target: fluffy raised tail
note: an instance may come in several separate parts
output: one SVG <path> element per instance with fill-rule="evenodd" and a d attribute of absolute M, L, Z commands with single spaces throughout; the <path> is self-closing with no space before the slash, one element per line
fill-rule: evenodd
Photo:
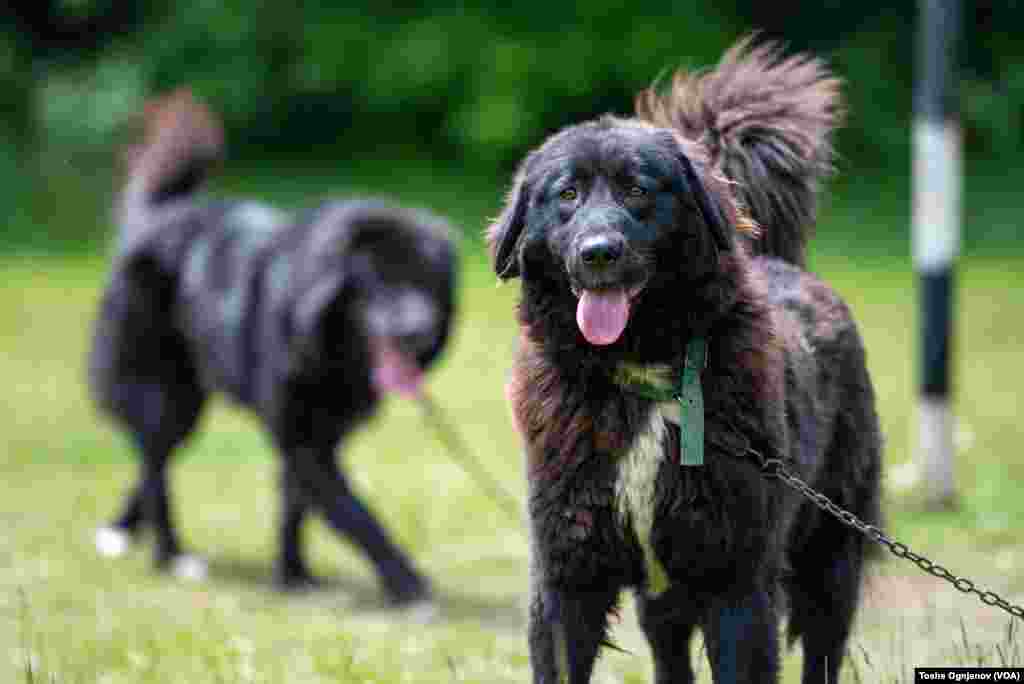
<path fill-rule="evenodd" d="M 220 160 L 223 146 L 223 130 L 216 117 L 185 88 L 148 102 L 142 115 L 142 141 L 127 150 L 127 180 L 121 199 L 121 220 L 123 229 L 130 230 L 148 225 L 147 219 L 160 205 L 193 193 L 202 182 L 213 165 Z"/>
<path fill-rule="evenodd" d="M 840 80 L 832 75 L 821 61 L 806 55 L 784 56 L 777 45 L 770 43 L 754 45 L 751 37 L 732 47 L 714 70 L 696 74 L 677 72 L 667 93 L 652 88 L 641 92 L 636 99 L 637 116 L 656 125 L 671 128 L 707 147 L 716 170 L 734 184 L 740 201 L 760 229 L 753 240 L 753 252 L 775 256 L 799 266 L 804 266 L 806 244 L 813 231 L 816 218 L 816 194 L 821 180 L 831 174 L 833 157 L 831 134 L 842 118 Z"/>

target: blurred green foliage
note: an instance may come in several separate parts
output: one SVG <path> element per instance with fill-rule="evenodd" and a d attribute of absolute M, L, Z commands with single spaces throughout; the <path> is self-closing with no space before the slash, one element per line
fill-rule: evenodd
<path fill-rule="evenodd" d="M 478 177 L 505 174 L 527 150 L 557 128 L 605 112 L 629 113 L 634 93 L 675 68 L 710 66 L 735 39 L 756 27 L 798 50 L 810 50 L 828 59 L 848 83 L 849 122 L 838 140 L 845 166 L 907 174 L 916 19 L 914 3 L 810 1 L 701 0 L 565 3 L 473 3 L 463 2 L 403 3 L 255 2 L 248 0 L 159 0 L 143 4 L 104 0 L 15 0 L 0 28 L 0 147 L 0 179 L 40 185 L 36 171 L 73 159 L 80 170 L 82 154 L 98 177 L 125 120 L 148 93 L 188 84 L 222 113 L 228 126 L 233 158 L 312 157 L 353 165 L 368 157 L 417 158 L 457 166 Z M 1024 140 L 1024 61 L 1010 30 L 1024 24 L 1024 4 L 1009 0 L 980 0 L 965 7 L 961 101 L 967 153 L 971 159 L 999 159 L 1018 154 Z"/>

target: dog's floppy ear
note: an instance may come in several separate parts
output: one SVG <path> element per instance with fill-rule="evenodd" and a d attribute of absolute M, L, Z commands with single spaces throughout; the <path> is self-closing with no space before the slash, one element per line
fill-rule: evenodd
<path fill-rule="evenodd" d="M 442 246 L 441 257 L 443 268 L 435 274 L 436 302 L 438 306 L 437 337 L 429 348 L 417 355 L 417 362 L 424 369 L 436 361 L 446 346 L 451 333 L 456 311 L 456 299 L 458 276 L 457 272 L 458 260 L 454 244 L 449 242 Z"/>
<path fill-rule="evenodd" d="M 717 201 L 711 196 L 705 185 L 700 179 L 690 159 L 681 149 L 677 155 L 683 168 L 685 181 L 697 204 L 699 211 L 712 234 L 719 252 L 729 252 L 733 249 L 732 236 L 732 229 L 727 223 Z"/>
<path fill-rule="evenodd" d="M 340 293 L 343 283 L 343 275 L 339 273 L 332 273 L 318 280 L 296 300 L 291 319 L 292 333 L 302 338 L 308 339 L 316 334 L 316 329 L 320 324 L 328 309 Z"/>
<path fill-rule="evenodd" d="M 289 346 L 289 372 L 296 373 L 306 366 L 309 359 L 318 357 L 325 352 L 324 323 L 332 306 L 337 300 L 344 286 L 345 278 L 341 271 L 320 276 L 314 282 L 297 293 L 291 301 L 290 306 L 285 309 L 282 320 L 283 328 L 282 332 Z"/>
<path fill-rule="evenodd" d="M 519 276 L 518 251 L 519 240 L 525 227 L 525 218 L 528 199 L 528 189 L 525 177 L 525 170 L 521 169 L 518 173 L 507 199 L 505 207 L 501 214 L 492 224 L 488 230 L 487 241 L 490 246 L 494 263 L 494 270 L 500 279 L 505 280 Z"/>

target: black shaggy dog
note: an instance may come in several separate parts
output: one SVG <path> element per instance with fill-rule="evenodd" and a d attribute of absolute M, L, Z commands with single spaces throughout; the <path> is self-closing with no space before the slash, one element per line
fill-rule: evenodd
<path fill-rule="evenodd" d="M 370 559 L 396 605 L 429 598 L 430 585 L 351 490 L 334 459 L 338 442 L 371 415 L 384 392 L 416 395 L 423 373 L 446 345 L 452 314 L 456 254 L 446 226 L 438 217 L 370 201 L 326 202 L 295 218 L 258 203 L 201 201 L 192 195 L 221 149 L 221 130 L 209 111 L 183 90 L 156 101 L 146 109 L 144 141 L 129 157 L 129 175 L 118 209 L 120 232 L 112 273 L 99 313 L 91 356 L 91 385 L 98 402 L 130 433 L 141 457 L 140 479 L 115 521 L 96 535 L 100 550 L 113 555 L 123 550 L 131 535 L 147 524 L 155 531 L 157 564 L 185 575 L 203 574 L 203 562 L 183 553 L 172 524 L 166 469 L 172 451 L 192 430 L 208 395 L 217 390 L 259 414 L 283 459 L 277 582 L 288 588 L 314 582 L 301 555 L 300 528 L 308 510 L 318 510 L 336 531 L 353 539 Z"/>
<path fill-rule="evenodd" d="M 762 461 L 773 458 L 867 522 L 879 521 L 880 433 L 862 343 L 846 306 L 825 283 L 802 269 L 804 242 L 814 223 L 816 185 L 831 168 L 829 134 L 838 117 L 838 83 L 814 58 L 782 56 L 775 47 L 734 46 L 715 70 L 696 76 L 679 74 L 667 93 L 642 92 L 634 119 L 605 117 L 554 134 L 523 162 L 503 213 L 488 231 L 498 276 L 522 278 L 520 345 L 507 393 L 527 452 L 532 543 L 529 642 L 535 682 L 587 682 L 622 588 L 635 587 L 641 621 L 654 655 L 657 682 L 693 682 L 688 644 L 696 627 L 703 631 L 716 683 L 776 682 L 779 665 L 778 623 L 788 597 L 789 635 L 804 644 L 804 684 L 835 683 L 858 598 L 867 541 L 760 471 Z M 683 366 L 698 378 L 704 402 L 704 440 L 692 412 L 680 420 L 680 403 L 660 401 L 659 392 L 687 391 Z M 704 446 L 704 465 L 688 465 L 679 459 L 683 432 Z"/>

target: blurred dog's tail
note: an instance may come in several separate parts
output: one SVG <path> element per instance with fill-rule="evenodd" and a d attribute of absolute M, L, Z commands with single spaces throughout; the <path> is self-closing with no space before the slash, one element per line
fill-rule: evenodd
<path fill-rule="evenodd" d="M 127 178 L 121 198 L 120 215 L 123 231 L 145 230 L 152 213 L 163 205 L 192 194 L 202 183 L 213 166 L 220 160 L 223 148 L 223 130 L 217 118 L 202 104 L 196 100 L 188 89 L 183 88 L 147 103 L 141 117 L 141 142 L 129 147 L 126 154 Z"/>
<path fill-rule="evenodd" d="M 771 43 L 754 44 L 754 38 L 747 38 L 730 49 L 715 69 L 702 73 L 677 72 L 668 91 L 659 93 L 656 86 L 638 94 L 636 105 L 639 117 L 659 126 L 674 128 L 685 137 L 706 147 L 716 171 L 733 184 L 740 201 L 759 229 L 753 240 L 753 252 L 775 256 L 803 267 L 806 244 L 813 232 L 817 211 L 816 194 L 821 181 L 831 173 L 833 158 L 831 132 L 842 120 L 840 82 L 820 60 L 804 55 L 784 56 L 779 46 Z"/>

